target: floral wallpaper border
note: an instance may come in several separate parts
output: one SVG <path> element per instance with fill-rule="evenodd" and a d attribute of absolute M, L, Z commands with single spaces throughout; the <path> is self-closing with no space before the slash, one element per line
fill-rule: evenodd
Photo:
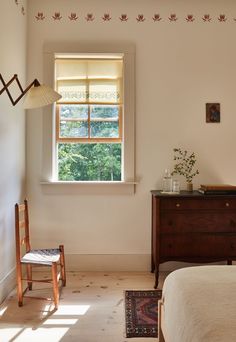
<path fill-rule="evenodd" d="M 209 14 L 204 14 L 200 17 L 197 17 L 192 14 L 188 14 L 184 17 L 180 18 L 176 13 L 171 13 L 168 17 L 163 17 L 158 13 L 153 14 L 152 17 L 147 17 L 143 14 L 137 14 L 136 17 L 130 18 L 128 14 L 124 13 L 117 17 L 113 17 L 110 13 L 104 13 L 102 16 L 98 17 L 95 16 L 94 13 L 88 13 L 84 15 L 80 15 L 79 13 L 75 12 L 68 13 L 68 14 L 63 16 L 60 11 L 58 11 L 47 15 L 43 12 L 39 12 L 35 14 L 35 21 L 42 21 L 47 19 L 55 21 L 61 21 L 62 19 L 67 20 L 72 22 L 77 21 L 85 21 L 89 22 L 98 21 L 104 22 L 117 21 L 125 23 L 129 21 L 134 20 L 138 23 L 142 23 L 146 21 L 159 22 L 163 21 L 172 22 L 184 21 L 185 22 L 191 23 L 199 21 L 208 23 L 211 22 L 219 22 L 223 23 L 232 21 L 236 22 L 236 16 L 229 18 L 224 14 L 220 14 L 216 17 L 212 16 Z"/>
<path fill-rule="evenodd" d="M 24 6 L 20 4 L 20 0 L 14 0 L 16 5 L 19 6 L 21 14 L 24 15 L 26 14 Z"/>
<path fill-rule="evenodd" d="M 65 16 L 63 16 L 59 10 L 51 14 L 47 15 L 43 12 L 39 11 L 34 16 L 36 21 L 42 21 L 48 19 L 55 21 L 61 21 L 63 18 L 72 22 L 86 20 L 84 21 L 91 22 L 96 21 L 108 22 L 117 20 L 124 23 L 132 20 L 133 19 L 138 23 L 142 23 L 146 21 L 159 22 L 163 21 L 172 22 L 182 21 L 191 23 L 199 21 L 204 22 L 221 22 L 223 23 L 232 21 L 236 22 L 236 17 L 228 17 L 224 14 L 220 14 L 216 17 L 212 16 L 209 14 L 204 14 L 200 17 L 194 16 L 194 14 L 186 14 L 186 16 L 181 18 L 175 13 L 170 13 L 170 15 L 166 17 L 162 17 L 160 13 L 154 13 L 152 17 L 147 17 L 143 14 L 137 14 L 135 18 L 131 18 L 125 13 L 121 13 L 119 17 L 114 17 L 109 13 L 104 13 L 102 17 L 97 17 L 92 13 L 88 13 L 81 17 L 77 12 L 72 12 Z M 21 4 L 21 0 L 14 0 L 15 4 L 19 7 L 22 15 L 25 15 L 26 13 L 24 6 Z"/>

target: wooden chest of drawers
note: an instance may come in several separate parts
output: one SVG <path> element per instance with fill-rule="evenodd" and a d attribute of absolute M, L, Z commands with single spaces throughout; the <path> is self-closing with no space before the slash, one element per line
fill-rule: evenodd
<path fill-rule="evenodd" d="M 203 195 L 196 191 L 190 192 L 182 192 L 177 195 L 165 195 L 158 191 L 152 191 L 152 248 L 151 269 L 155 274 L 155 289 L 158 285 L 159 267 L 160 263 L 168 261 L 173 261 L 194 262 L 198 263 L 205 262 L 214 262 L 223 260 L 227 260 L 227 264 L 232 264 L 232 260 L 236 260 L 236 195 Z"/>

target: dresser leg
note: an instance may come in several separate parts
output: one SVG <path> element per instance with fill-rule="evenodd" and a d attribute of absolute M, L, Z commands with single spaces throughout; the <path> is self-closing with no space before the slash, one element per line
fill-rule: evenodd
<path fill-rule="evenodd" d="M 151 258 L 151 273 L 154 273 L 155 267 L 154 260 L 153 259 L 153 255 Z"/>
<path fill-rule="evenodd" d="M 159 279 L 159 264 L 155 269 L 155 281 L 154 288 L 156 289 L 158 287 Z"/>
<path fill-rule="evenodd" d="M 227 265 L 232 265 L 232 260 L 227 260 Z"/>

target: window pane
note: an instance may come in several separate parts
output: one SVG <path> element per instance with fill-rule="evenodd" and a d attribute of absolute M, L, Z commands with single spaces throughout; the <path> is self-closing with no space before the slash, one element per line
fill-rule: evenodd
<path fill-rule="evenodd" d="M 108 143 L 100 143 L 94 144 L 84 143 L 86 144 L 78 143 L 58 143 L 58 179 L 65 181 L 121 181 L 121 144 Z"/>
<path fill-rule="evenodd" d="M 119 106 L 112 106 L 96 105 L 92 105 L 91 108 L 91 119 L 98 118 L 106 118 L 117 119 L 118 121 L 119 115 Z"/>
<path fill-rule="evenodd" d="M 60 105 L 60 117 L 61 119 L 66 118 L 72 118 L 83 119 L 87 119 L 88 117 L 88 105 Z"/>
<path fill-rule="evenodd" d="M 118 138 L 119 136 L 119 127 L 118 122 L 91 122 L 91 126 L 90 133 L 92 138 Z"/>
<path fill-rule="evenodd" d="M 69 121 L 61 121 L 60 124 L 60 137 L 77 138 L 89 137 L 88 136 L 88 122 L 78 121 L 73 122 Z"/>

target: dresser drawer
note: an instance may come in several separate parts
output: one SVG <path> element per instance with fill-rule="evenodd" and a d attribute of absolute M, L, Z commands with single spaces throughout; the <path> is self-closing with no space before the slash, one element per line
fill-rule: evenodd
<path fill-rule="evenodd" d="M 216 197 L 212 198 L 203 196 L 204 197 L 198 198 L 177 198 L 179 197 L 171 198 L 165 198 L 161 199 L 160 204 L 160 210 L 195 210 L 193 209 L 201 210 L 205 210 L 209 209 L 213 210 L 228 209 L 236 209 L 236 198 L 222 197 Z"/>
<path fill-rule="evenodd" d="M 236 232 L 236 211 L 232 210 L 231 211 L 227 210 L 214 211 L 208 210 L 203 211 L 199 214 L 198 210 L 181 211 L 175 210 L 163 210 L 160 215 L 160 229 L 162 233 L 172 233 L 207 232 Z"/>
<path fill-rule="evenodd" d="M 186 235 L 166 236 L 164 235 L 160 236 L 160 256 L 167 260 L 169 259 L 167 258 L 179 260 L 186 257 L 193 258 L 202 258 L 206 257 L 219 258 L 225 258 L 236 257 L 236 235 L 221 235 L 193 234 L 190 236 Z"/>

